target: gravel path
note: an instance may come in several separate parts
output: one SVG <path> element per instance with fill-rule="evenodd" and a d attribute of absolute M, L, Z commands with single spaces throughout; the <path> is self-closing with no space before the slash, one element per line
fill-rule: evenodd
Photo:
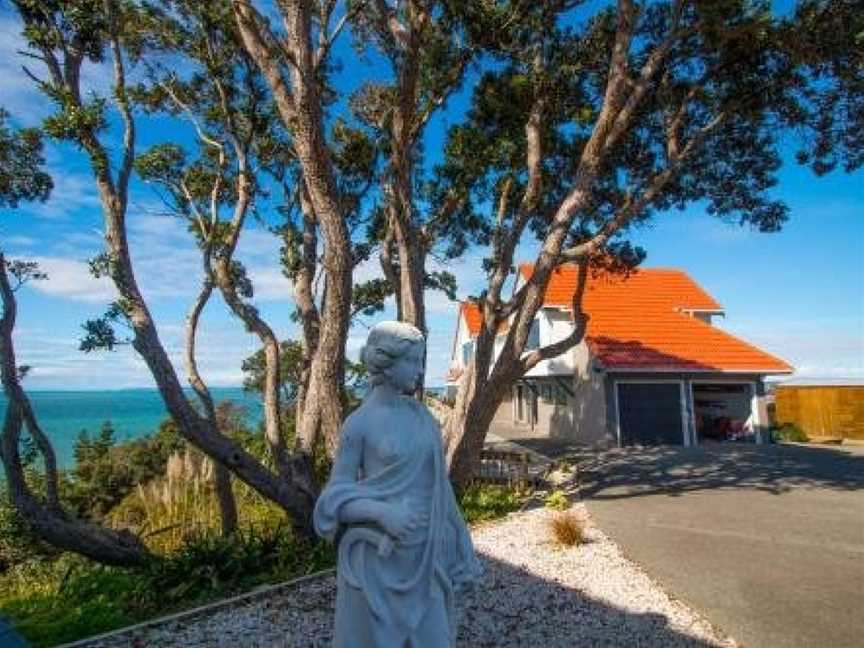
<path fill-rule="evenodd" d="M 551 542 L 546 526 L 548 511 L 540 509 L 511 515 L 505 520 L 475 528 L 471 533 L 486 570 L 484 581 L 461 598 L 459 646 L 538 646 L 542 648 L 557 646 L 737 646 L 686 605 L 669 597 L 635 565 L 626 559 L 615 544 L 588 521 L 588 544 L 563 550 Z M 162 627 L 146 629 L 87 644 L 88 648 L 199 647 L 301 647 L 330 645 L 335 577 L 329 575 L 261 600 L 191 619 L 175 620 Z M 576 504 L 573 509 L 588 520 L 583 504 Z"/>

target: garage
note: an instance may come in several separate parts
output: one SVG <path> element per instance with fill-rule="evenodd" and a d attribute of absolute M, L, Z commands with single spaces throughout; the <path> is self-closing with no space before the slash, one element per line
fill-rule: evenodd
<path fill-rule="evenodd" d="M 751 383 L 737 383 L 693 381 L 691 385 L 693 402 L 694 422 L 697 443 L 726 442 L 735 441 L 752 442 L 756 441 L 752 411 L 752 400 L 755 393 L 755 386 Z"/>
<path fill-rule="evenodd" d="M 682 399 L 681 384 L 677 382 L 658 382 L 654 383 L 632 382 L 615 382 L 618 417 L 618 437 L 621 445 L 683 445 Z"/>

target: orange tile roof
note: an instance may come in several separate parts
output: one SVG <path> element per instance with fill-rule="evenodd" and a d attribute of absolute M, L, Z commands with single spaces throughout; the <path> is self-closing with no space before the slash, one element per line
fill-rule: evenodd
<path fill-rule="evenodd" d="M 636 299 L 643 306 L 656 306 L 664 309 L 695 310 L 723 312 L 722 306 L 708 294 L 683 271 L 675 269 L 638 269 L 626 278 L 620 275 L 603 274 L 598 276 L 590 275 L 586 288 L 586 300 L 592 292 L 602 299 L 611 300 L 625 298 L 631 303 Z M 570 307 L 578 276 L 578 267 L 569 263 L 554 270 L 548 285 L 543 305 Z M 533 272 L 533 265 L 525 263 L 519 266 L 519 273 L 529 280 Z"/>
<path fill-rule="evenodd" d="M 583 308 L 590 317 L 586 338 L 593 353 L 606 368 L 644 370 L 749 372 L 766 373 L 790 373 L 793 369 L 787 363 L 689 314 L 684 311 L 701 311 L 722 312 L 722 307 L 684 272 L 676 269 L 639 269 L 628 277 L 606 274 L 589 276 L 583 300 Z M 570 308 L 578 274 L 577 266 L 567 265 L 556 270 L 550 280 L 543 305 Z M 521 264 L 518 270 L 526 279 L 530 277 L 534 267 L 529 264 Z M 479 310 L 476 327 L 479 333 Z M 469 328 L 473 318 L 468 314 Z"/>
<path fill-rule="evenodd" d="M 475 302 L 470 301 L 460 302 L 460 318 L 463 314 L 468 327 L 469 333 L 472 337 L 479 334 L 482 324 L 482 316 L 479 305 Z M 498 336 L 510 329 L 509 328 L 509 322 L 505 321 L 499 324 L 498 331 Z"/>
<path fill-rule="evenodd" d="M 460 316 L 464 316 L 470 335 L 472 336 L 479 334 L 482 324 L 482 316 L 478 305 L 474 302 L 465 301 L 460 303 Z"/>

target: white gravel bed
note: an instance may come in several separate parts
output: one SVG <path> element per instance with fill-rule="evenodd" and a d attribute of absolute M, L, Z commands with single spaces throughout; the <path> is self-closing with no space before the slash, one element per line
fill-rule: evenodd
<path fill-rule="evenodd" d="M 737 646 L 697 613 L 668 595 L 637 566 L 625 558 L 616 545 L 588 521 L 588 544 L 563 550 L 552 542 L 545 523 L 550 513 L 543 509 L 513 514 L 504 520 L 475 528 L 471 533 L 486 570 L 483 581 L 461 597 L 459 646 L 526 646 L 546 648 L 554 646 Z M 335 581 L 332 575 L 232 608 L 224 608 L 206 616 L 171 621 L 163 626 L 119 635 L 87 644 L 91 648 L 198 647 L 263 647 L 326 646 L 330 643 Z M 578 503 L 573 509 L 588 519 L 584 506 Z"/>

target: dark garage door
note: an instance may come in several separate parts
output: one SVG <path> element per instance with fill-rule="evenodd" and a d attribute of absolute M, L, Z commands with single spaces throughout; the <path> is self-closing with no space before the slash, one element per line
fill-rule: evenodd
<path fill-rule="evenodd" d="M 635 445 L 682 444 L 682 431 L 680 390 L 679 383 L 640 384 L 630 383 L 618 383 L 618 394 L 621 440 L 622 445 Z"/>

